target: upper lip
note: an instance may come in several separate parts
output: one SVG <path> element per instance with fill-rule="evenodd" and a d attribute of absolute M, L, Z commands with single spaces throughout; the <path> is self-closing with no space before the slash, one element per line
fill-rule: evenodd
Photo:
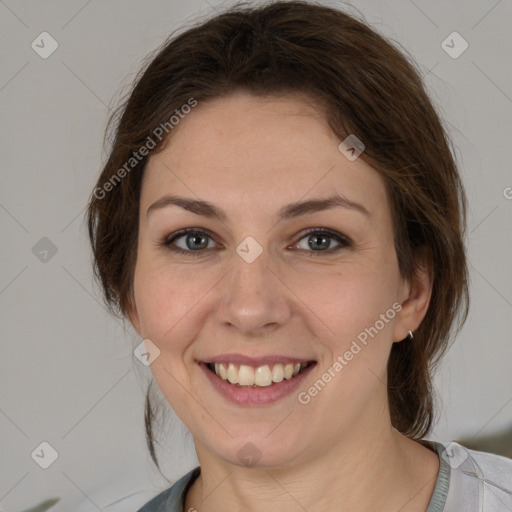
<path fill-rule="evenodd" d="M 221 354 L 203 359 L 199 362 L 210 363 L 228 363 L 239 364 L 258 367 L 267 364 L 284 364 L 291 363 L 295 364 L 300 363 L 314 362 L 315 360 L 311 358 L 297 358 L 296 356 L 276 355 L 272 355 L 257 357 L 251 357 L 236 353 L 232 354 Z"/>

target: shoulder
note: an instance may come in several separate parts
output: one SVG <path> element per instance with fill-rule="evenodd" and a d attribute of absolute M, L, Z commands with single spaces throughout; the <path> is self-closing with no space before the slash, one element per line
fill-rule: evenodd
<path fill-rule="evenodd" d="M 181 512 L 183 507 L 182 499 L 190 486 L 200 473 L 200 467 L 198 466 L 187 473 L 173 484 L 171 487 L 165 490 L 153 498 L 136 512 Z"/>
<path fill-rule="evenodd" d="M 169 498 L 169 495 L 173 487 L 165 490 L 153 498 L 140 508 L 137 512 L 162 512 L 166 509 L 166 504 Z"/>
<path fill-rule="evenodd" d="M 466 458 L 470 458 L 473 462 L 477 463 L 482 471 L 485 470 L 487 474 L 496 474 L 497 477 L 510 475 L 512 471 L 512 459 L 492 453 L 469 449 L 454 441 L 442 442 L 444 448 L 442 456 L 446 458 L 452 469 L 461 465 Z"/>
<path fill-rule="evenodd" d="M 447 505 L 464 502 L 471 503 L 480 503 L 485 511 L 499 512 L 512 510 L 512 459 L 491 453 L 468 449 L 456 442 L 442 442 L 444 449 L 440 449 L 440 457 L 446 461 L 450 467 L 450 479 Z M 446 510 L 452 510 L 449 505 Z"/>

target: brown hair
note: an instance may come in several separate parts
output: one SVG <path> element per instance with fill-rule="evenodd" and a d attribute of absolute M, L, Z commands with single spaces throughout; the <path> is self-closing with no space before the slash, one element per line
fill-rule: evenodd
<path fill-rule="evenodd" d="M 429 308 L 412 341 L 393 344 L 388 365 L 388 394 L 392 424 L 397 430 L 413 439 L 419 440 L 430 432 L 434 418 L 434 396 L 431 374 L 448 346 L 455 320 L 459 317 L 457 333 L 467 317 L 469 305 L 466 257 L 464 247 L 466 198 L 452 153 L 452 144 L 425 90 L 415 63 L 365 22 L 336 9 L 304 1 L 279 1 L 256 7 L 240 3 L 166 41 L 136 78 L 131 94 L 112 116 L 108 125 L 116 124 L 110 155 L 88 204 L 88 228 L 94 256 L 94 274 L 102 286 L 105 302 L 113 314 L 126 317 L 133 300 L 133 278 L 136 259 L 140 192 L 147 157 L 164 148 L 169 137 L 160 138 L 153 149 L 127 170 L 126 164 L 156 130 L 192 98 L 199 103 L 243 90 L 259 95 L 305 93 L 321 108 L 331 129 L 341 140 L 353 133 L 367 146 L 360 156 L 384 177 L 394 220 L 395 246 L 401 275 L 411 280 L 423 269 L 419 255 L 423 255 L 433 278 L 433 288 Z M 147 443 L 153 460 L 158 467 L 153 442 L 152 421 L 154 414 L 149 397 L 150 385 L 146 397 L 145 419 Z"/>

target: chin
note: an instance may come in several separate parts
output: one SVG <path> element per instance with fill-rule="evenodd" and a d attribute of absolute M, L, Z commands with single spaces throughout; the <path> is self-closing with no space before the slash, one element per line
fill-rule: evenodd
<path fill-rule="evenodd" d="M 297 450 L 298 444 L 293 441 L 293 437 L 287 436 L 288 443 L 284 444 L 281 439 L 270 440 L 271 436 L 265 438 L 266 434 L 260 436 L 254 435 L 240 438 L 240 440 L 235 440 L 230 438 L 226 443 L 230 446 L 221 447 L 217 446 L 217 450 L 218 455 L 229 463 L 240 467 L 268 469 L 279 468 L 292 464 L 299 456 L 301 450 Z"/>

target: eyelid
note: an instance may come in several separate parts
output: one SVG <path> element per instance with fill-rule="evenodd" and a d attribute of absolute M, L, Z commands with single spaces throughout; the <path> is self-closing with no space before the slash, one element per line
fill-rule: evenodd
<path fill-rule="evenodd" d="M 325 255 L 326 256 L 337 254 L 344 248 L 352 247 L 353 243 L 351 239 L 342 233 L 328 228 L 316 227 L 318 228 L 310 228 L 305 231 L 301 232 L 297 242 L 294 245 L 295 248 L 302 239 L 307 238 L 307 236 L 314 233 L 328 236 L 329 238 L 333 239 L 338 243 L 337 247 L 332 248 L 322 251 L 307 251 L 299 248 L 300 251 L 305 251 L 309 256 L 313 257 Z"/>
<path fill-rule="evenodd" d="M 314 233 L 326 235 L 339 243 L 338 247 L 333 248 L 323 251 L 307 251 L 303 249 L 299 249 L 299 251 L 304 251 L 312 256 L 328 255 L 338 252 L 343 248 L 352 246 L 353 242 L 349 237 L 338 231 L 322 227 L 312 227 L 300 232 L 296 235 L 298 239 L 293 245 L 287 247 L 294 247 L 310 234 Z M 187 250 L 171 245 L 178 239 L 191 234 L 204 234 L 218 244 L 213 235 L 208 229 L 202 228 L 184 228 L 173 233 L 165 237 L 158 244 L 176 253 L 195 256 L 205 255 L 213 249 L 193 250 Z"/>
<path fill-rule="evenodd" d="M 212 233 L 208 230 L 204 228 L 184 228 L 172 233 L 168 236 L 164 237 L 162 241 L 157 244 L 168 248 L 171 250 L 178 252 L 197 254 L 207 252 L 206 250 L 198 251 L 194 251 L 190 250 L 186 251 L 180 248 L 176 248 L 172 247 L 172 243 L 176 240 L 187 235 L 195 234 L 198 233 L 207 235 L 211 239 L 215 241 L 215 238 Z"/>
<path fill-rule="evenodd" d="M 352 244 L 352 240 L 347 236 L 341 232 L 329 228 L 317 227 L 309 228 L 299 233 L 300 237 L 299 238 L 299 242 L 303 238 L 312 233 L 317 233 L 326 234 L 333 238 L 340 238 L 343 242 L 347 244 L 347 245 Z"/>

